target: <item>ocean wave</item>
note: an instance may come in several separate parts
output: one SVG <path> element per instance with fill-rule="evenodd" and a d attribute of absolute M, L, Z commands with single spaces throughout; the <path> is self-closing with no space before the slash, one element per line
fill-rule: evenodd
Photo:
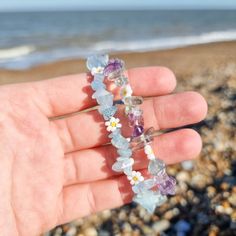
<path fill-rule="evenodd" d="M 141 40 L 116 42 L 112 41 L 105 41 L 96 43 L 91 49 L 95 51 L 146 51 L 162 49 L 167 49 L 181 47 L 191 45 L 201 44 L 215 42 L 227 41 L 236 40 L 236 31 L 234 30 L 232 31 L 218 31 L 201 34 L 199 35 L 189 36 L 171 37 L 167 38 L 153 39 Z"/>
<path fill-rule="evenodd" d="M 16 47 L 5 49 L 0 49 L 0 67 L 4 68 L 13 69 L 24 69 L 41 64 L 55 61 L 60 60 L 76 58 L 85 58 L 89 55 L 96 53 L 126 52 L 142 52 L 147 51 L 168 49 L 200 44 L 215 42 L 228 41 L 236 40 L 236 30 L 232 30 L 230 31 L 220 31 L 205 33 L 200 35 L 175 37 L 162 38 L 154 39 L 138 40 L 116 41 L 102 41 L 95 43 L 90 43 L 85 47 L 79 47 L 79 45 L 76 47 L 67 47 L 65 44 L 65 47 L 53 48 L 48 48 L 48 50 L 41 50 L 35 46 L 31 45 L 24 45 Z"/>
<path fill-rule="evenodd" d="M 21 46 L 15 47 L 3 49 L 0 49 L 0 60 L 11 59 L 13 59 L 27 55 L 33 52 L 36 49 L 33 46 L 29 45 L 23 45 Z"/>

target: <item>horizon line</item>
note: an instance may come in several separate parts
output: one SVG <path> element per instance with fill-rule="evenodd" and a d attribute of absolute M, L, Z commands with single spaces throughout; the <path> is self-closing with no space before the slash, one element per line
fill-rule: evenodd
<path fill-rule="evenodd" d="M 94 11 L 155 11 L 160 10 L 160 11 L 183 10 L 229 10 L 236 10 L 236 6 L 231 8 L 227 7 L 185 7 L 159 8 L 115 8 L 117 9 L 111 8 L 100 8 L 98 9 L 92 8 L 48 8 L 34 9 L 36 8 L 8 9 L 0 9 L 0 13 L 8 13 L 27 12 L 54 12 L 69 11 L 67 12 L 74 11 L 85 11 L 83 12 Z"/>

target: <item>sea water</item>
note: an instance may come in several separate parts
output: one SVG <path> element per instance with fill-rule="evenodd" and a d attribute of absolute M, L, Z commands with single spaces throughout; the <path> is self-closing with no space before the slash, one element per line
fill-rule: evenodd
<path fill-rule="evenodd" d="M 41 12 L 18 12 L 0 13 L 0 68 L 22 69 L 45 63 L 63 59 L 80 58 L 84 58 L 94 53 L 111 52 L 130 52 L 159 50 L 197 44 L 213 42 L 236 40 L 236 10 L 154 10 L 152 11 L 73 11 Z"/>

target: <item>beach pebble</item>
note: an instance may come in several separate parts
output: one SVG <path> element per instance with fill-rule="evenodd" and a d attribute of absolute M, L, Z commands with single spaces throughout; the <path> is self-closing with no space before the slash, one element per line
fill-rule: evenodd
<path fill-rule="evenodd" d="M 191 181 L 191 185 L 195 186 L 193 187 L 203 188 L 205 187 L 207 182 L 206 183 L 206 179 L 207 177 L 201 174 L 196 174 L 196 175 L 192 177 Z"/>
<path fill-rule="evenodd" d="M 110 236 L 110 233 L 109 232 L 104 230 L 100 230 L 98 233 L 99 236 Z"/>
<path fill-rule="evenodd" d="M 130 224 L 127 222 L 125 222 L 123 226 L 123 231 L 124 233 L 128 233 L 132 232 L 132 228 Z"/>
<path fill-rule="evenodd" d="M 230 203 L 235 207 L 236 207 L 236 194 L 232 195 L 231 195 L 228 200 L 229 200 Z"/>
<path fill-rule="evenodd" d="M 182 182 L 189 182 L 190 178 L 191 180 L 189 173 L 185 171 L 180 171 L 182 172 L 179 172 L 176 176 L 177 181 Z"/>
<path fill-rule="evenodd" d="M 152 229 L 157 233 L 160 233 L 166 230 L 170 227 L 170 222 L 167 220 L 161 220 L 157 222 L 156 222 L 152 225 Z"/>
<path fill-rule="evenodd" d="M 144 235 L 152 235 L 153 233 L 153 232 L 152 228 L 147 225 L 143 225 L 142 228 L 142 229 L 144 233 Z"/>
<path fill-rule="evenodd" d="M 166 212 L 165 211 L 164 217 L 165 219 L 170 220 L 174 217 L 178 215 L 180 212 L 178 208 L 175 208 L 170 210 Z"/>
<path fill-rule="evenodd" d="M 83 235 L 86 236 L 98 236 L 97 230 L 95 228 L 91 227 L 84 229 L 82 232 Z"/>
<path fill-rule="evenodd" d="M 192 170 L 193 168 L 193 161 L 192 160 L 189 160 L 181 162 L 181 164 L 184 170 Z"/>
<path fill-rule="evenodd" d="M 77 232 L 77 231 L 76 227 L 72 227 L 74 226 L 70 227 L 70 229 L 66 232 L 65 236 L 75 236 Z"/>
<path fill-rule="evenodd" d="M 111 211 L 110 210 L 106 210 L 102 212 L 101 215 L 102 219 L 105 220 L 109 219 L 111 216 Z"/>
<path fill-rule="evenodd" d="M 178 232 L 186 233 L 190 231 L 191 227 L 191 225 L 189 224 L 190 223 L 184 220 L 181 220 L 179 221 L 175 224 L 175 230 Z"/>

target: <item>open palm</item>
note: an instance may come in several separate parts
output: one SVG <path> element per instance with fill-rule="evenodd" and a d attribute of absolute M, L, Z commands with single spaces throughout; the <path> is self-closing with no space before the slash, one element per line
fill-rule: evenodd
<path fill-rule="evenodd" d="M 1 236 L 18 235 L 23 236 L 36 235 L 52 228 L 57 225 L 104 209 L 116 207 L 132 200 L 132 191 L 125 176 L 116 174 L 110 169 L 116 157 L 116 152 L 111 145 L 103 145 L 109 142 L 103 120 L 99 113 L 94 109 L 87 112 L 74 113 L 95 106 L 95 101 L 91 99 L 92 91 L 90 87 L 90 78 L 85 74 L 80 74 L 42 81 L 29 83 L 0 86 L 0 220 Z M 152 98 L 145 100 L 143 106 L 146 129 L 152 126 L 158 129 L 164 129 L 180 127 L 189 124 L 198 122 L 205 117 L 207 109 L 206 101 L 198 94 L 194 92 L 188 92 L 169 95 L 175 88 L 175 78 L 172 72 L 165 68 L 159 67 L 152 67 L 148 68 L 138 68 L 127 71 L 134 94 Z M 170 164 L 197 157 L 201 149 L 201 140 L 198 134 L 190 129 L 182 129 L 164 134 L 155 138 L 154 147 L 156 155 Z M 142 151 L 135 154 L 135 168 L 144 172 L 147 162 Z M 127 132 L 124 123 L 123 133 Z M 122 113 L 120 109 L 119 114 L 122 120 Z"/>

